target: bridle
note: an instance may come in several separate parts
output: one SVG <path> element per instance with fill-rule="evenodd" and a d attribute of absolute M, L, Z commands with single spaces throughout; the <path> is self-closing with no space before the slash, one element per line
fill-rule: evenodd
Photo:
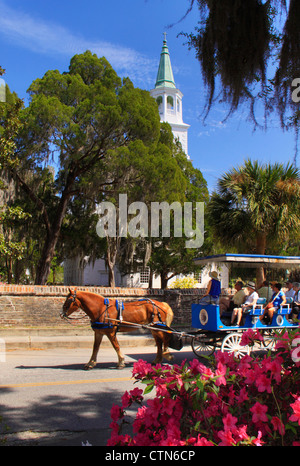
<path fill-rule="evenodd" d="M 61 313 L 60 311 L 60 315 L 62 319 L 73 320 L 78 320 L 82 319 L 86 317 L 86 315 L 84 315 L 81 317 L 72 318 L 67 315 L 67 311 L 71 305 L 72 304 L 78 299 L 76 295 L 77 294 L 77 290 L 76 289 L 72 295 L 68 298 L 64 304 Z"/>

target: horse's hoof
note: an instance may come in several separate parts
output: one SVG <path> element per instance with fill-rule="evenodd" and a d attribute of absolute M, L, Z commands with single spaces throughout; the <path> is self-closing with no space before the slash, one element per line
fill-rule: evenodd
<path fill-rule="evenodd" d="M 121 363 L 116 366 L 118 370 L 121 370 L 125 368 L 125 362 L 123 362 Z"/>
<path fill-rule="evenodd" d="M 174 355 L 170 354 L 171 353 L 167 353 L 162 356 L 168 361 L 171 362 L 174 360 Z"/>
<path fill-rule="evenodd" d="M 151 365 L 154 366 L 161 363 L 163 361 L 159 361 L 155 360 L 151 362 Z"/>
<path fill-rule="evenodd" d="M 85 372 L 86 371 L 91 370 L 95 367 L 95 364 L 91 363 L 87 363 L 84 367 Z"/>

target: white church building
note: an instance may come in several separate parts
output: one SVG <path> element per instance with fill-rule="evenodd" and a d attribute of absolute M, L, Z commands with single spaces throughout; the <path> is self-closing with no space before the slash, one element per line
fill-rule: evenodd
<path fill-rule="evenodd" d="M 189 125 L 183 122 L 183 106 L 182 102 L 183 94 L 176 87 L 172 69 L 170 56 L 167 44 L 166 34 L 164 34 L 163 46 L 161 52 L 155 87 L 150 92 L 151 96 L 156 99 L 159 110 L 161 122 L 166 122 L 170 124 L 175 138 L 178 138 L 188 158 L 188 133 Z M 90 264 L 88 256 L 81 261 L 79 257 L 64 260 L 64 285 L 101 286 L 109 286 L 108 272 L 104 259 L 98 259 Z M 141 267 L 140 271 L 122 276 L 116 264 L 115 271 L 115 282 L 117 287 L 139 287 L 148 288 L 150 280 L 150 267 Z M 210 269 L 205 269 L 197 277 L 200 288 L 205 287 L 210 279 L 209 274 Z M 228 275 L 226 267 L 219 270 L 223 288 L 228 286 Z M 152 276 L 152 288 L 161 288 L 160 277 Z M 176 278 L 181 278 L 178 276 L 169 280 L 169 287 Z"/>

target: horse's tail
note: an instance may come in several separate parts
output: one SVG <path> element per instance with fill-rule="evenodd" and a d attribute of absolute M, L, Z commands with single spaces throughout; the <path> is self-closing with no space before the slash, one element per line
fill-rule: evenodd
<path fill-rule="evenodd" d="M 174 317 L 174 314 L 171 307 L 166 303 L 164 303 L 166 310 L 166 324 L 169 328 L 170 327 Z"/>

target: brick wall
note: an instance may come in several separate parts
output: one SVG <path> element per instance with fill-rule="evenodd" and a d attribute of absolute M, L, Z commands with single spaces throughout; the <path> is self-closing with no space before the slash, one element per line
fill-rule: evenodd
<path fill-rule="evenodd" d="M 63 304 L 69 292 L 69 287 L 64 286 L 0 285 L 0 328 L 33 327 L 69 327 L 69 323 L 61 319 L 59 315 Z M 125 301 L 145 297 L 162 301 L 166 301 L 171 307 L 174 313 L 174 318 L 173 325 L 179 328 L 189 328 L 191 325 L 191 304 L 198 301 L 200 295 L 203 294 L 203 290 L 196 289 L 180 290 L 171 290 L 131 288 L 82 287 L 78 285 L 77 290 L 97 293 L 109 298 L 120 298 Z M 71 324 L 78 326 L 89 326 L 89 320 L 82 310 L 75 315 L 75 313 L 71 316 L 77 318 Z"/>

